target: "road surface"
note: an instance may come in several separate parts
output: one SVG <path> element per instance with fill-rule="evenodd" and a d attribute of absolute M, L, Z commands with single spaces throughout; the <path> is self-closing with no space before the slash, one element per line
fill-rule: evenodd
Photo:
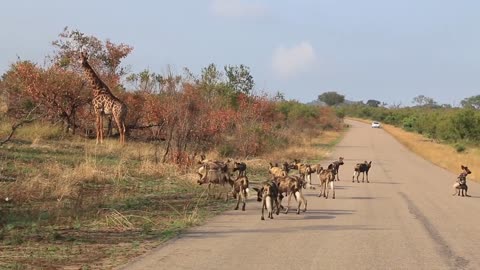
<path fill-rule="evenodd" d="M 325 165 L 342 155 L 346 163 L 340 167 L 340 182 L 336 182 L 336 200 L 316 197 L 318 190 L 305 191 L 308 202 L 308 212 L 298 215 L 294 212 L 277 216 L 272 220 L 260 221 L 260 205 L 252 197 L 247 204 L 247 211 L 229 211 L 213 219 L 203 226 L 193 228 L 180 237 L 122 267 L 121 269 L 263 269 L 316 269 L 480 269 L 480 254 L 477 250 L 480 245 L 480 185 L 467 181 L 472 197 L 452 197 L 452 186 L 458 174 L 453 174 L 428 162 L 412 153 L 382 129 L 372 129 L 369 125 L 348 120 L 351 128 L 329 158 L 321 164 Z M 351 183 L 355 163 L 372 160 L 369 183 Z M 318 184 L 318 179 L 315 174 L 313 181 Z M 473 171 L 480 168 L 469 168 Z"/>

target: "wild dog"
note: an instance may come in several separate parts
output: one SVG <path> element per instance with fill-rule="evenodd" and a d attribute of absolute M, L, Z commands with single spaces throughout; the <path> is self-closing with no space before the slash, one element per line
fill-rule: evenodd
<path fill-rule="evenodd" d="M 453 186 L 454 190 L 453 197 L 454 195 L 461 196 L 459 195 L 464 196 L 471 197 L 467 194 L 468 188 L 468 187 L 466 183 L 466 178 L 468 174 L 471 174 L 471 172 L 468 168 L 468 167 L 461 165 L 462 173 L 457 177 L 457 181 L 456 182 Z M 457 190 L 458 190 L 458 194 L 457 195 Z"/>
<path fill-rule="evenodd" d="M 312 173 L 317 173 L 317 174 L 321 172 L 323 170 L 323 166 L 322 168 L 321 164 L 314 164 L 316 165 L 311 165 Z"/>
<path fill-rule="evenodd" d="M 290 170 L 288 162 L 283 162 L 285 163 L 282 163 L 281 167 L 280 165 L 281 168 L 285 173 L 287 175 L 289 174 Z"/>
<path fill-rule="evenodd" d="M 235 166 L 234 161 L 230 159 L 226 159 L 228 160 L 222 163 L 225 164 L 225 167 L 228 174 L 232 177 L 234 176 Z"/>
<path fill-rule="evenodd" d="M 220 170 L 224 172 L 226 172 L 228 169 L 227 165 L 223 162 L 215 160 L 210 160 L 206 159 L 205 155 L 201 155 L 201 160 L 197 163 L 201 165 L 197 170 L 197 174 L 198 174 L 200 178 L 198 182 L 203 182 L 208 170 Z"/>
<path fill-rule="evenodd" d="M 333 171 L 337 181 L 340 181 L 339 176 L 339 167 L 344 164 L 344 159 L 345 158 L 341 157 L 340 156 L 338 160 L 333 162 L 332 165 L 333 163 Z"/>
<path fill-rule="evenodd" d="M 306 183 L 306 187 L 310 188 L 311 189 L 315 189 L 312 184 L 311 179 L 311 174 L 312 174 L 314 170 L 310 164 L 302 163 L 301 164 L 300 160 L 294 159 L 294 160 L 290 165 L 289 167 L 292 169 L 297 169 L 299 174 Z"/>
<path fill-rule="evenodd" d="M 303 194 L 302 189 L 306 187 L 306 181 L 299 176 L 295 175 L 289 176 L 293 178 L 297 181 L 297 184 L 294 186 L 299 188 L 297 189 L 290 189 L 295 192 L 291 194 L 293 195 L 295 199 L 298 203 L 297 212 L 298 215 L 302 203 L 304 205 L 304 209 L 301 211 L 306 212 L 307 208 L 307 201 Z"/>
<path fill-rule="evenodd" d="M 312 184 L 312 180 L 311 176 L 313 172 L 311 165 L 307 164 L 303 164 L 303 166 L 299 167 L 299 171 L 300 175 L 305 182 L 306 184 L 303 188 L 307 187 L 310 189 L 315 189 L 315 188 Z"/>
<path fill-rule="evenodd" d="M 233 189 L 234 183 L 229 174 L 223 170 L 215 168 L 216 169 L 209 169 L 201 179 L 197 181 L 200 185 L 204 184 L 208 184 L 207 191 L 207 196 L 210 196 L 210 193 L 212 185 L 219 185 L 226 186 L 224 185 L 228 183 Z M 228 200 L 228 192 L 226 195 L 226 200 Z"/>
<path fill-rule="evenodd" d="M 278 200 L 278 187 L 276 183 L 274 182 L 265 182 L 262 186 L 261 188 L 254 188 L 255 191 L 257 191 L 257 201 L 263 202 L 262 203 L 262 209 L 261 220 L 265 220 L 264 215 L 264 211 L 266 208 L 267 212 L 267 217 L 271 219 L 273 219 L 273 203 L 275 203 L 277 211 L 276 212 L 277 216 L 279 214 L 280 208 Z"/>
<path fill-rule="evenodd" d="M 233 172 L 238 171 L 238 177 L 242 176 L 246 176 L 246 171 L 247 167 L 245 163 L 243 162 L 236 162 L 235 160 L 233 167 Z"/>
<path fill-rule="evenodd" d="M 334 172 L 334 165 L 330 164 L 327 169 L 323 169 L 318 173 L 317 171 L 320 182 L 320 192 L 318 196 L 319 197 L 323 196 L 328 199 L 329 191 L 332 190 L 332 199 L 335 199 L 335 194 L 334 181 L 335 177 Z M 328 185 L 331 185 L 329 190 Z"/>
<path fill-rule="evenodd" d="M 211 184 L 223 184 L 228 183 L 233 189 L 233 173 L 235 168 L 234 163 L 229 158 L 226 162 L 214 160 L 210 160 L 206 159 L 205 155 L 201 155 L 201 159 L 198 163 L 202 165 L 197 169 L 197 174 L 199 175 L 199 179 L 197 181 L 200 185 L 206 183 L 212 183 L 208 185 L 209 192 Z M 221 180 L 215 180 L 220 173 L 224 177 L 228 175 L 226 182 Z M 207 177 L 211 178 L 213 179 L 207 179 Z M 209 173 L 214 175 L 208 175 Z M 232 193 L 234 192 L 232 188 Z"/>
<path fill-rule="evenodd" d="M 206 158 L 206 156 L 202 154 L 201 156 L 200 154 L 200 160 L 196 163 L 201 165 L 204 166 L 202 165 L 213 164 L 223 164 L 223 162 L 221 161 L 209 159 Z"/>
<path fill-rule="evenodd" d="M 245 211 L 246 201 L 248 195 L 248 191 L 249 183 L 248 178 L 245 176 L 240 176 L 234 181 L 233 188 L 233 198 L 237 198 L 237 203 L 235 208 L 233 209 L 238 211 L 240 200 L 242 200 L 242 211 Z"/>
<path fill-rule="evenodd" d="M 198 169 L 196 173 L 200 175 L 200 178 L 204 177 L 205 175 L 206 170 L 212 169 L 216 169 L 221 170 L 230 174 L 230 176 L 233 176 L 233 172 L 237 170 L 241 170 L 243 165 L 239 164 L 237 169 L 234 169 L 238 166 L 231 159 L 227 159 L 227 161 L 223 161 L 213 160 L 207 159 L 205 155 L 200 155 L 200 159 L 197 163 L 201 165 Z M 245 170 L 247 166 L 243 163 Z"/>
<path fill-rule="evenodd" d="M 283 198 L 283 192 L 288 198 L 287 202 L 287 206 L 285 209 L 285 214 L 287 214 L 289 210 L 290 200 L 291 202 L 291 196 L 294 195 L 298 202 L 297 210 L 297 214 L 301 213 L 300 212 L 301 205 L 304 204 L 304 213 L 307 208 L 307 202 L 302 193 L 302 188 L 303 184 L 301 178 L 293 176 L 285 176 L 283 177 L 275 177 L 273 181 L 277 184 L 278 188 L 279 196 L 280 208 L 281 206 L 281 202 Z"/>
<path fill-rule="evenodd" d="M 269 166 L 269 173 L 273 179 L 276 177 L 282 177 L 287 176 L 287 172 L 286 168 L 281 168 L 277 165 L 279 164 L 275 164 L 275 167 L 270 161 Z M 282 167 L 284 167 L 283 165 Z"/>
<path fill-rule="evenodd" d="M 366 161 L 363 163 L 357 163 L 354 169 L 354 173 L 352 179 L 352 181 L 353 183 L 356 175 L 357 183 L 359 183 L 359 181 L 358 179 L 361 172 L 362 174 L 362 182 L 364 182 L 365 175 L 366 173 L 367 183 L 369 183 L 368 174 L 369 170 L 371 167 L 372 161 L 368 162 Z"/>

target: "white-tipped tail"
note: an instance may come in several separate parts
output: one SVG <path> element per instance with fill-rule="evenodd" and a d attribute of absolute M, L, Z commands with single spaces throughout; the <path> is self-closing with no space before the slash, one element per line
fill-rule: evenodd
<path fill-rule="evenodd" d="M 269 213 L 272 212 L 272 201 L 270 196 L 267 196 L 266 199 L 266 206 L 267 210 Z"/>

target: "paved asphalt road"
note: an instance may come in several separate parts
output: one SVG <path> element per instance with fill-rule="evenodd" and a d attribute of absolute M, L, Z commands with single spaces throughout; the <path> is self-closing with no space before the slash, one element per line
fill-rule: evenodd
<path fill-rule="evenodd" d="M 467 181 L 472 198 L 452 196 L 452 186 L 458 174 L 453 174 L 426 161 L 412 153 L 381 129 L 374 129 L 363 123 L 349 121 L 351 128 L 335 149 L 329 160 L 325 160 L 321 165 L 327 165 L 339 156 L 345 157 L 345 165 L 340 167 L 340 182 L 336 182 L 336 199 L 317 198 L 317 190 L 304 191 L 308 202 L 308 212 L 298 215 L 294 212 L 277 216 L 272 220 L 260 221 L 260 205 L 251 197 L 247 204 L 247 211 L 229 211 L 213 219 L 203 226 L 192 229 L 179 238 L 137 259 L 120 269 L 276 269 L 434 269 L 480 269 L 480 217 L 480 185 Z M 351 183 L 354 164 L 365 160 L 372 161 L 370 173 L 370 183 Z M 313 181 L 318 185 L 318 179 L 315 174 Z M 473 171 L 480 168 L 469 168 Z"/>

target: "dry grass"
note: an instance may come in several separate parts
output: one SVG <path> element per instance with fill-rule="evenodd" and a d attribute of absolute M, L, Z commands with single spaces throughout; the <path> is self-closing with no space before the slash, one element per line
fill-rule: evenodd
<path fill-rule="evenodd" d="M 97 145 L 91 140 L 78 139 L 64 140 L 47 140 L 51 137 L 46 130 L 43 136 L 31 136 L 28 142 L 17 142 L 0 148 L 0 156 L 6 174 L 15 176 L 16 182 L 0 182 L 0 197 L 14 197 L 13 203 L 0 203 L 0 267 L 23 268 L 43 267 L 49 269 L 72 267 L 79 269 L 83 266 L 98 269 L 108 269 L 159 244 L 162 240 L 173 236 L 188 227 L 199 224 L 208 217 L 231 207 L 222 200 L 207 199 L 204 186 L 196 184 L 198 177 L 195 172 L 197 166 L 192 166 L 188 173 L 174 165 L 160 163 L 163 148 L 151 144 L 132 142 L 123 147 L 114 139 L 107 139 L 103 145 Z M 295 158 L 307 161 L 322 159 L 338 139 L 342 133 L 329 131 L 311 132 L 300 135 L 297 140 L 288 147 L 258 158 L 246 160 L 249 177 L 254 181 L 263 181 L 268 174 L 268 161 L 290 161 Z M 217 152 L 207 153 L 209 159 L 222 159 Z"/>
<path fill-rule="evenodd" d="M 272 161 L 274 162 L 293 161 L 293 159 L 298 159 L 309 162 L 314 161 L 318 161 L 329 155 L 330 149 L 340 137 L 341 133 L 337 131 L 322 131 L 313 136 L 309 134 L 307 135 L 299 135 L 295 141 L 285 149 L 278 150 L 263 157 L 266 160 Z"/>
<path fill-rule="evenodd" d="M 468 166 L 472 172 L 468 179 L 478 182 L 480 181 L 480 171 L 475 171 L 475 168 L 480 168 L 480 149 L 476 148 L 468 148 L 468 150 L 462 153 L 458 153 L 454 147 L 450 145 L 438 143 L 419 134 L 406 131 L 400 128 L 386 124 L 382 124 L 385 131 L 386 131 L 413 152 L 435 164 L 454 173 L 461 173 L 460 165 Z M 354 120 L 360 121 L 366 123 L 371 123 L 371 121 L 355 118 Z"/>

